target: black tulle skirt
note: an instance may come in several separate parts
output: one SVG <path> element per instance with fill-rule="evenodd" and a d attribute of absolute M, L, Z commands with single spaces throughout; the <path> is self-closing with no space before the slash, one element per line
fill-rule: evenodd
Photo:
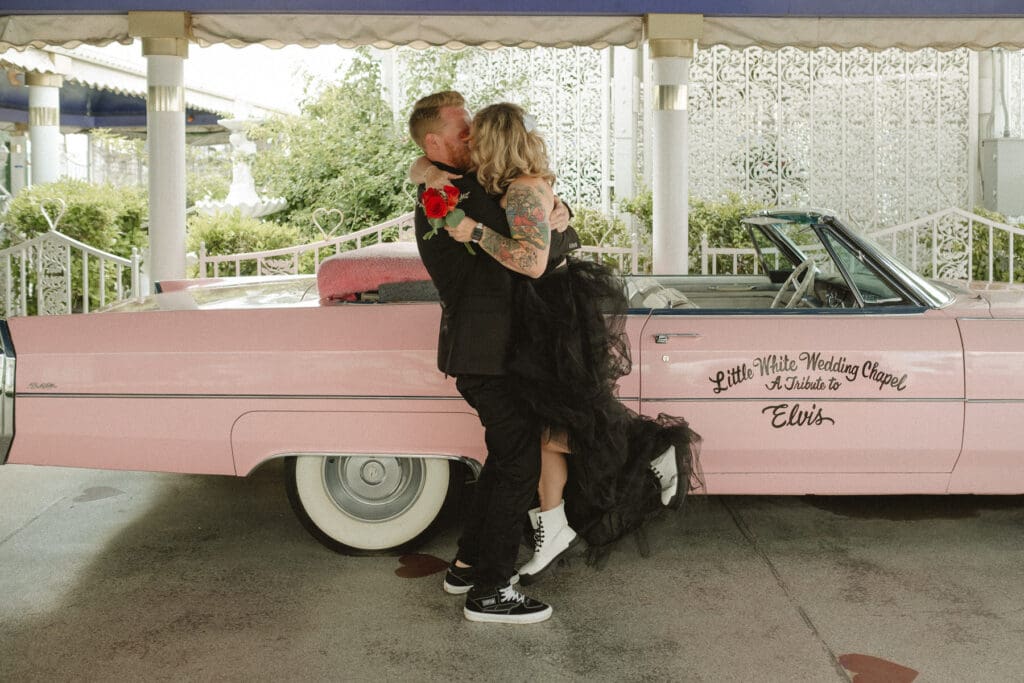
<path fill-rule="evenodd" d="M 551 269 L 542 278 L 518 282 L 510 374 L 520 400 L 530 406 L 552 433 L 565 434 L 569 447 L 569 480 L 564 495 L 569 522 L 596 552 L 641 527 L 653 515 L 662 510 L 660 485 L 649 464 L 670 446 L 675 446 L 680 479 L 679 503 L 696 482 L 695 469 L 699 438 L 682 418 L 661 414 L 656 419 L 640 415 L 622 405 L 616 398 L 617 382 L 631 370 L 629 342 L 624 332 L 627 304 L 622 280 L 606 265 L 569 258 L 559 267 Z"/>

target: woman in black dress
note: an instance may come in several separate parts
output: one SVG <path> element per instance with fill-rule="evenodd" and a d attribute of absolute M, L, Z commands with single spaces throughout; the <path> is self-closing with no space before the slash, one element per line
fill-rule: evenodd
<path fill-rule="evenodd" d="M 655 418 L 638 415 L 616 399 L 617 381 L 631 370 L 629 342 L 623 330 L 627 306 L 623 282 L 608 266 L 550 252 L 549 218 L 555 202 L 545 143 L 521 108 L 506 102 L 484 108 L 474 116 L 469 143 L 472 166 L 481 184 L 506 211 L 512 238 L 489 229 L 469 216 L 447 232 L 457 241 L 474 243 L 516 274 L 514 344 L 508 368 L 520 399 L 541 417 L 546 428 L 542 444 L 542 469 L 539 491 L 540 507 L 529 512 L 534 529 L 534 555 L 518 572 L 526 584 L 583 537 L 595 560 L 616 540 L 641 528 L 644 522 L 664 507 L 677 508 L 695 483 L 694 468 L 699 439 L 683 419 L 663 414 Z"/>

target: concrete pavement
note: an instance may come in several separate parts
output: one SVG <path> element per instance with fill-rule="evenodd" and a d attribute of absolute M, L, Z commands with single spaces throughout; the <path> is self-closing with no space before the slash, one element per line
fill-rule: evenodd
<path fill-rule="evenodd" d="M 845 681 L 860 673 L 859 681 L 1007 681 L 1024 679 L 1024 497 L 712 497 L 692 499 L 684 515 L 660 520 L 649 529 L 650 557 L 640 558 L 630 538 L 612 553 L 604 570 L 594 571 L 577 558 L 527 590 L 554 605 L 555 617 L 540 626 L 470 624 L 461 617 L 462 600 L 442 593 L 440 569 L 453 550 L 458 526 L 452 513 L 429 543 L 407 556 L 345 557 L 324 550 L 300 527 L 287 504 L 280 465 L 271 464 L 249 479 L 0 466 L 0 680 L 502 680 Z"/>

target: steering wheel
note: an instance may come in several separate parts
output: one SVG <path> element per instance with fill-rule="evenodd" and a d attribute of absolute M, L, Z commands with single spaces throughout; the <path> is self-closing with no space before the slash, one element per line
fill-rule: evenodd
<path fill-rule="evenodd" d="M 792 286 L 794 291 L 785 306 L 787 309 L 795 307 L 802 299 L 813 283 L 816 263 L 809 256 L 795 268 L 786 279 L 772 301 L 770 308 L 779 308 L 782 297 L 787 287 Z M 805 274 L 803 280 L 799 281 L 800 274 Z"/>

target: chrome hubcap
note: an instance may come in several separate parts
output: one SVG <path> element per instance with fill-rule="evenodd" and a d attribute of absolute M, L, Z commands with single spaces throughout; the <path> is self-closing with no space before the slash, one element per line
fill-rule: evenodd
<path fill-rule="evenodd" d="M 384 456 L 325 457 L 323 475 L 325 490 L 339 510 L 356 519 L 373 522 L 385 521 L 400 515 L 414 503 L 421 493 L 424 483 L 424 463 L 418 458 L 400 458 Z"/>

